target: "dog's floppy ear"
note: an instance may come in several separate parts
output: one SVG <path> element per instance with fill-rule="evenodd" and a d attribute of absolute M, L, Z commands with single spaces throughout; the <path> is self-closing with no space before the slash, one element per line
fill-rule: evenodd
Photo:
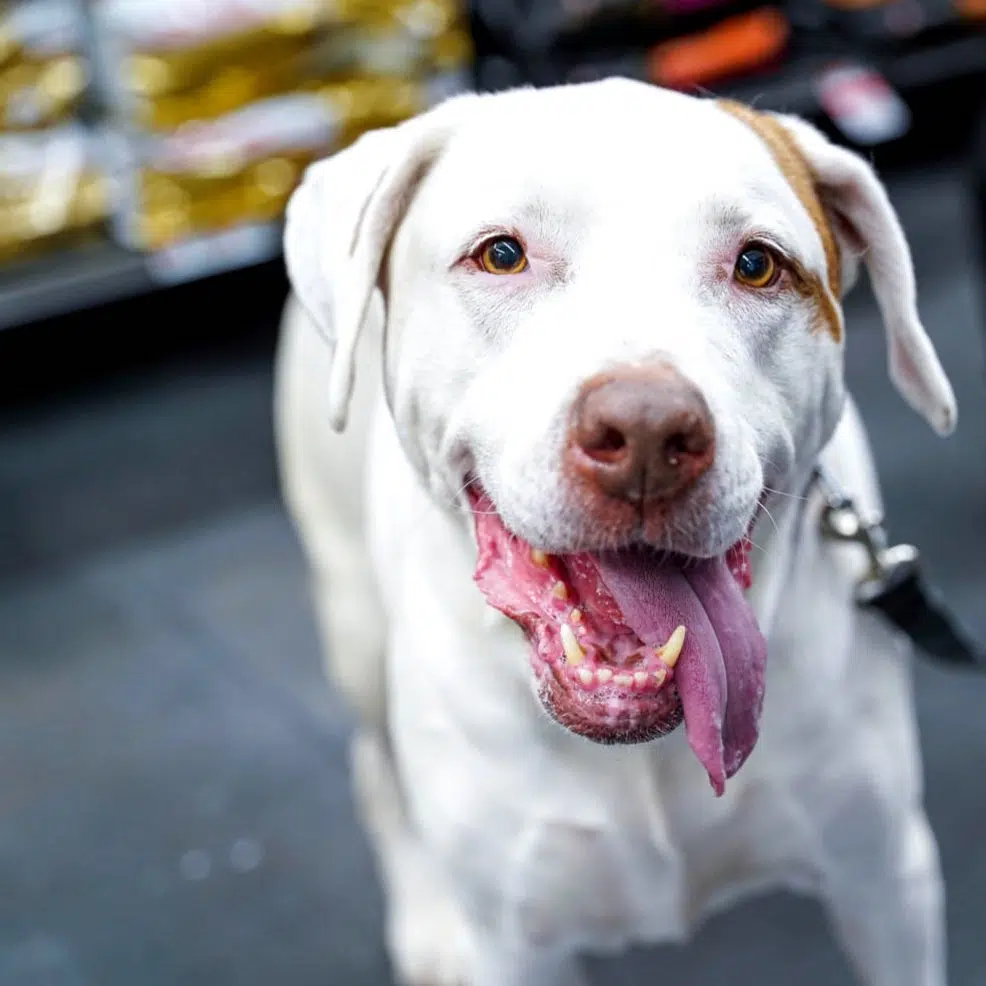
<path fill-rule="evenodd" d="M 463 95 L 400 125 L 367 133 L 348 148 L 309 167 L 287 206 L 284 240 L 285 261 L 293 291 L 313 323 L 334 350 L 327 388 L 330 420 L 337 432 L 344 429 L 354 382 L 356 345 L 368 316 L 388 246 L 407 209 L 413 191 L 444 144 L 464 102 L 473 97 Z"/>
<path fill-rule="evenodd" d="M 828 261 L 829 287 L 836 293 L 844 293 L 854 282 L 860 259 L 865 261 L 885 326 L 890 377 L 903 398 L 943 436 L 954 430 L 957 417 L 955 396 L 918 315 L 913 264 L 906 238 L 887 194 L 872 168 L 860 156 L 835 145 L 813 126 L 795 116 L 762 113 L 732 101 L 723 101 L 722 108 L 758 133 L 820 230 Z"/>
<path fill-rule="evenodd" d="M 910 252 L 902 227 L 884 188 L 871 166 L 857 154 L 835 145 L 813 126 L 795 117 L 783 115 L 775 117 L 792 136 L 811 169 L 818 195 L 830 217 L 843 257 L 843 284 L 850 286 L 860 257 L 867 265 L 873 290 L 883 318 L 888 350 L 889 375 L 901 395 L 941 436 L 953 432 L 958 417 L 955 396 L 931 341 L 921 323 L 917 308 L 915 276 Z"/>

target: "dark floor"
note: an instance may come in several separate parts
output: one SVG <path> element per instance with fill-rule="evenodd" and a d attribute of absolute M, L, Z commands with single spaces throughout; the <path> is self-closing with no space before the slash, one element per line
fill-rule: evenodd
<path fill-rule="evenodd" d="M 268 334 L 245 355 L 210 354 L 79 390 L 57 402 L 6 410 L 0 430 L 0 986 L 382 986 L 390 981 L 380 942 L 381 905 L 368 852 L 351 812 L 344 767 L 345 715 L 321 681 L 299 552 L 277 501 L 270 439 Z M 896 180 L 893 192 L 914 243 L 926 317 L 958 390 L 963 418 L 958 437 L 941 443 L 899 402 L 886 382 L 880 325 L 865 293 L 852 305 L 849 372 L 875 439 L 895 535 L 919 541 L 943 590 L 977 632 L 986 635 L 986 409 L 977 289 L 981 273 L 970 260 L 969 201 L 951 172 Z M 986 677 L 970 679 L 924 665 L 917 669 L 930 810 L 941 844 L 948 884 L 952 986 L 981 986 L 986 980 L 986 785 Z M 699 986 L 745 983 L 848 986 L 848 974 L 814 905 L 771 896 L 713 921 L 688 949 L 668 949 L 594 966 L 594 981 L 618 986 L 673 981 Z"/>

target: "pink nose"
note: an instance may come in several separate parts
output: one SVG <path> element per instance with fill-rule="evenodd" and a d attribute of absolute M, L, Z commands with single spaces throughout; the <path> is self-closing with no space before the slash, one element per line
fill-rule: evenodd
<path fill-rule="evenodd" d="M 682 496 L 712 465 L 715 453 L 715 430 L 711 412 L 698 389 L 673 368 L 663 363 L 645 367 L 624 367 L 586 380 L 574 404 L 566 455 L 572 471 L 595 492 L 629 503 L 670 502 Z"/>

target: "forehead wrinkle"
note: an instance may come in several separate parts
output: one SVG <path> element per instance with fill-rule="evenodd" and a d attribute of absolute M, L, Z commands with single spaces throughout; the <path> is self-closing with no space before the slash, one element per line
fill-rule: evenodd
<path fill-rule="evenodd" d="M 707 202 L 702 219 L 718 231 L 731 234 L 768 235 L 778 240 L 780 245 L 794 252 L 802 252 L 796 249 L 798 238 L 796 229 L 786 211 L 778 208 L 775 202 L 766 195 L 761 195 L 755 191 L 752 197 L 757 200 L 755 207 L 750 207 L 749 200 L 742 202 L 719 197 Z"/>
<path fill-rule="evenodd" d="M 706 205 L 707 220 L 714 225 L 731 230 L 737 230 L 745 228 L 752 224 L 751 214 L 747 208 L 734 201 L 725 200 L 721 198 L 713 198 Z"/>
<path fill-rule="evenodd" d="M 556 241 L 579 223 L 574 205 L 551 201 L 543 192 L 528 193 L 522 198 L 505 194 L 477 194 L 473 188 L 466 194 L 444 204 L 444 211 L 461 231 L 459 235 L 467 237 L 488 232 L 505 231 L 532 233 Z M 439 188 L 436 194 L 442 194 Z"/>

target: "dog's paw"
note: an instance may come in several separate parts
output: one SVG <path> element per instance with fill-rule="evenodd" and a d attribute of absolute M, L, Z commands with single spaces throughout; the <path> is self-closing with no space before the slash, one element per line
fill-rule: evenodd
<path fill-rule="evenodd" d="M 471 986 L 471 970 L 474 956 L 470 931 L 452 902 L 439 899 L 424 900 L 416 898 L 393 908 L 387 927 L 387 943 L 397 982 L 402 986 Z"/>

